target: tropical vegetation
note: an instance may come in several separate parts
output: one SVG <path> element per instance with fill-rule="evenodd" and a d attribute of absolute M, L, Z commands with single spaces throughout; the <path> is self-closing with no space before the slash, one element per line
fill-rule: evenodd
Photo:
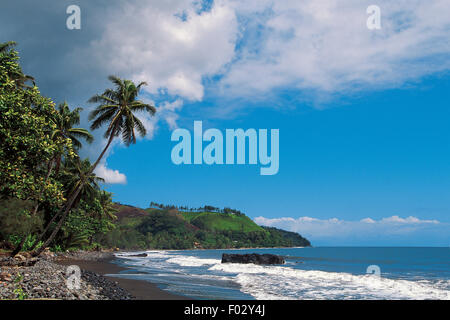
<path fill-rule="evenodd" d="M 81 107 L 71 108 L 67 102 L 57 104 L 41 94 L 33 77 L 23 73 L 14 41 L 0 44 L 0 249 L 8 249 L 12 257 L 24 250 L 30 250 L 35 257 L 49 246 L 53 251 L 102 248 L 145 249 L 149 248 L 162 249 L 217 248 L 292 246 L 308 246 L 310 242 L 297 234 L 257 225 L 243 213 L 236 209 L 207 206 L 197 208 L 179 207 L 152 202 L 147 210 L 112 203 L 112 194 L 102 189 L 103 179 L 97 176 L 95 170 L 117 137 L 126 146 L 137 143 L 137 136 L 146 136 L 146 128 L 137 115 L 144 113 L 155 115 L 156 108 L 138 99 L 140 91 L 146 82 L 135 83 L 115 76 L 108 77 L 113 86 L 91 97 L 88 102 L 96 105 L 89 115 L 90 127 L 92 131 L 104 128 L 106 144 L 94 162 L 81 158 L 79 152 L 84 144 L 93 142 L 94 137 L 88 129 L 80 127 Z"/>
<path fill-rule="evenodd" d="M 103 246 L 137 250 L 148 249 L 196 249 L 260 247 L 276 247 L 311 246 L 310 242 L 297 233 L 284 231 L 279 229 L 259 226 L 244 214 L 228 213 L 218 209 L 217 212 L 203 211 L 196 212 L 179 209 L 175 206 L 167 206 L 172 209 L 150 207 L 144 210 L 127 205 L 116 204 L 117 214 L 116 228 L 100 235 L 97 239 Z"/>
<path fill-rule="evenodd" d="M 126 146 L 135 143 L 137 135 L 144 136 L 146 132 L 145 127 L 135 114 L 139 112 L 155 113 L 155 108 L 138 100 L 139 92 L 145 81 L 135 85 L 131 80 L 123 80 L 115 76 L 109 77 L 114 87 L 92 97 L 88 102 L 99 104 L 90 115 L 92 131 L 107 125 L 105 135 L 109 140 L 93 165 L 88 159 L 81 159 L 78 153 L 84 143 L 91 143 L 94 137 L 87 129 L 79 128 L 81 107 L 71 109 L 65 101 L 57 106 L 52 100 L 41 95 L 33 77 L 24 74 L 19 63 L 18 53 L 15 49 L 16 42 L 7 42 L 0 45 L 0 243 L 5 247 L 14 247 L 13 256 L 22 250 L 34 250 L 33 255 L 39 255 L 47 246 L 56 249 L 86 248 L 100 246 L 94 240 L 94 236 L 114 229 L 115 210 L 111 194 L 101 189 L 102 179 L 96 176 L 95 169 L 116 137 L 121 137 Z"/>

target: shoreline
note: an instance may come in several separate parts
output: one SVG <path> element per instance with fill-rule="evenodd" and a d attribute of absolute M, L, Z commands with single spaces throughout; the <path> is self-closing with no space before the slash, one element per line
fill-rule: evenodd
<path fill-rule="evenodd" d="M 54 262 L 62 266 L 78 265 L 81 270 L 88 271 L 98 274 L 118 284 L 118 286 L 130 293 L 134 298 L 134 300 L 192 300 L 191 298 L 184 296 L 171 293 L 161 289 L 155 284 L 145 280 L 128 279 L 114 276 L 114 275 L 129 269 L 127 268 L 119 266 L 112 261 L 117 258 L 111 252 L 107 257 L 92 259 L 84 259 L 81 257 L 69 257 L 65 256 L 58 259 Z"/>
<path fill-rule="evenodd" d="M 154 251 L 186 251 L 184 250 L 157 250 L 159 249 L 120 251 L 107 250 L 101 251 L 80 251 L 53 253 L 47 249 L 39 257 L 35 258 L 28 252 L 21 252 L 14 259 L 9 257 L 8 252 L 0 252 L 0 299 L 15 300 L 41 299 L 70 300 L 197 300 L 194 298 L 172 293 L 162 289 L 156 283 L 143 279 L 130 279 L 119 275 L 127 270 L 133 270 L 133 266 L 120 266 L 116 263 L 121 254 Z M 81 288 L 75 289 L 68 287 L 67 281 L 68 277 L 67 268 L 71 265 L 77 265 L 81 270 Z M 263 248 L 233 248 L 233 250 L 265 249 Z M 202 249 L 198 248 L 194 251 L 213 250 L 231 250 L 229 249 Z"/>
<path fill-rule="evenodd" d="M 151 249 L 135 250 L 119 251 L 115 252 L 119 254 L 126 253 L 134 253 L 152 251 L 164 251 L 168 252 L 175 251 L 196 251 L 217 250 L 247 250 L 268 249 L 289 249 L 310 248 L 314 248 L 314 246 L 295 246 L 291 247 L 251 247 L 229 248 L 203 248 L 181 249 Z"/>

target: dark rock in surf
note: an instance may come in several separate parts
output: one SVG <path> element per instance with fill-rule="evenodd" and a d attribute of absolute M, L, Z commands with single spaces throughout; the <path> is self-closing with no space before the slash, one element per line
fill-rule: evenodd
<path fill-rule="evenodd" d="M 225 252 L 222 256 L 222 263 L 236 263 L 247 264 L 249 263 L 265 265 L 282 264 L 286 263 L 283 257 L 271 254 L 254 254 L 256 253 L 250 254 L 226 254 Z"/>
<path fill-rule="evenodd" d="M 147 254 L 145 253 L 141 253 L 143 254 L 139 254 L 129 255 L 129 257 L 147 257 Z"/>

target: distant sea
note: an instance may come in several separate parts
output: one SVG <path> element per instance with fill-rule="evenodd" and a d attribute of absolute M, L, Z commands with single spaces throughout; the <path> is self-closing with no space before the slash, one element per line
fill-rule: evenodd
<path fill-rule="evenodd" d="M 450 248 L 372 247 L 314 247 L 312 248 L 285 248 L 230 250 L 147 251 L 117 254 L 117 258 L 114 262 L 130 269 L 123 272 L 120 277 L 153 282 L 163 289 L 176 294 L 198 299 L 378 299 L 443 299 L 450 300 Z M 251 264 L 221 264 L 222 253 L 269 253 L 284 256 L 287 264 L 272 266 L 263 266 Z M 133 257 L 129 255 L 147 252 L 147 257 Z M 367 273 L 368 270 L 379 270 L 380 274 Z"/>

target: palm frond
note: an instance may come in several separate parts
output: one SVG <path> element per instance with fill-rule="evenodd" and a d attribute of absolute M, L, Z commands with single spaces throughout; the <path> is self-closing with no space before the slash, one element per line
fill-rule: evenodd
<path fill-rule="evenodd" d="M 87 130 L 83 128 L 73 128 L 69 130 L 70 134 L 73 136 L 85 139 L 87 143 L 92 143 L 94 139 L 91 133 Z"/>
<path fill-rule="evenodd" d="M 136 99 L 142 87 L 148 83 L 142 82 L 136 85 L 132 80 L 124 80 L 116 76 L 111 75 L 107 78 L 116 86 L 112 89 L 107 89 L 100 95 L 93 96 L 89 101 L 91 103 L 101 103 L 98 107 L 89 114 L 89 120 L 93 121 L 90 129 L 95 130 L 108 123 L 108 127 L 104 133 L 105 138 L 121 136 L 123 143 L 128 146 L 136 142 L 136 130 L 142 137 L 147 133 L 144 124 L 135 116 L 134 112 L 147 112 L 151 115 L 154 115 L 156 111 L 155 107 Z"/>
<path fill-rule="evenodd" d="M 91 111 L 88 117 L 90 121 L 94 120 L 97 116 L 103 114 L 112 110 L 114 110 L 114 112 L 120 109 L 120 107 L 116 105 L 100 105 L 95 109 Z"/>
<path fill-rule="evenodd" d="M 143 137 L 145 136 L 147 132 L 145 127 L 141 121 L 136 117 L 133 114 L 134 120 L 134 125 L 135 127 L 139 133 L 141 137 Z"/>
<path fill-rule="evenodd" d="M 153 115 L 156 113 L 156 109 L 155 107 L 148 104 L 146 104 L 140 101 L 134 101 L 130 106 L 131 111 L 135 112 L 136 111 L 145 111 Z"/>
<path fill-rule="evenodd" d="M 104 112 L 95 119 L 91 125 L 91 130 L 95 130 L 99 128 L 104 124 L 112 120 L 113 119 L 116 112 L 115 110 L 110 110 L 106 112 Z M 94 116 L 93 119 L 95 118 Z"/>
<path fill-rule="evenodd" d="M 72 142 L 72 145 L 76 148 L 74 149 L 79 150 L 82 146 L 81 142 L 74 136 L 71 136 L 70 138 Z"/>
<path fill-rule="evenodd" d="M 111 75 L 107 78 L 116 85 L 117 91 L 122 92 L 125 90 L 125 85 L 123 80 L 118 77 L 113 75 Z"/>

